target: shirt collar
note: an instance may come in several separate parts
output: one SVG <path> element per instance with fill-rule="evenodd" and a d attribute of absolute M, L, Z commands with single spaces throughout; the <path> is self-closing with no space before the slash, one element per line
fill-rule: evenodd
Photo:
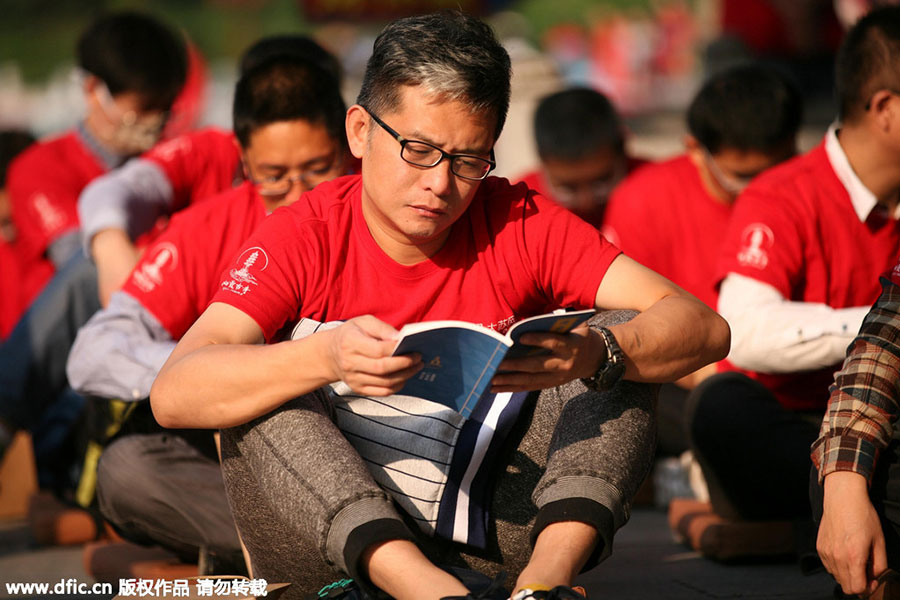
<path fill-rule="evenodd" d="M 854 210 L 861 222 L 865 222 L 878 204 L 876 196 L 865 186 L 853 169 L 836 135 L 840 128 L 840 124 L 836 122 L 828 128 L 825 139 L 825 150 L 830 164 L 849 195 Z M 893 217 L 900 218 L 900 206 Z"/>
<path fill-rule="evenodd" d="M 76 129 L 79 137 L 84 145 L 107 170 L 111 170 L 123 164 L 127 158 L 111 151 L 107 150 L 88 130 L 83 121 L 78 123 Z"/>

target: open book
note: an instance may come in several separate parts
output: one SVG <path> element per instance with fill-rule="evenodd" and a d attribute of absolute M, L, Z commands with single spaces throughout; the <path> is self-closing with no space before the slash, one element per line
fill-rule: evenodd
<path fill-rule="evenodd" d="M 562 310 L 528 318 L 518 322 L 504 335 L 483 326 L 463 321 L 429 321 L 405 325 L 400 331 L 400 338 L 392 354 L 398 355 L 416 352 L 421 354 L 425 367 L 408 381 L 398 393 L 422 398 L 447 405 L 467 417 L 485 391 L 503 359 L 548 353 L 545 349 L 518 343 L 519 336 L 528 332 L 543 332 L 566 333 L 590 318 L 595 313 L 594 309 L 567 312 Z"/>

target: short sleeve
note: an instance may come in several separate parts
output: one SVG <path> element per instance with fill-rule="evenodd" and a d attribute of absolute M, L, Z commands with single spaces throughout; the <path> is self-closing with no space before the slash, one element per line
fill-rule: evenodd
<path fill-rule="evenodd" d="M 527 256 L 539 284 L 553 305 L 564 307 L 594 307 L 597 290 L 611 263 L 621 252 L 594 227 L 560 206 L 535 193 L 525 207 L 524 236 Z"/>
<path fill-rule="evenodd" d="M 33 160 L 14 162 L 8 177 L 8 189 L 11 202 L 13 219 L 16 226 L 18 239 L 17 243 L 25 254 L 31 257 L 38 257 L 44 255 L 51 244 L 64 234 L 78 228 L 77 202 L 79 190 L 73 190 L 53 175 L 52 169 L 37 170 Z"/>
<path fill-rule="evenodd" d="M 755 188 L 751 186 L 738 199 L 723 245 L 717 269 L 717 280 L 721 281 L 729 273 L 735 273 L 771 285 L 786 298 L 790 298 L 803 266 L 806 233 L 802 224 L 815 223 L 815 218 L 801 215 L 799 207 L 791 202 L 784 194 L 767 187 Z"/>
<path fill-rule="evenodd" d="M 219 287 L 211 302 L 222 302 L 235 307 L 254 319 L 263 331 L 266 340 L 271 342 L 285 323 L 296 318 L 300 307 L 300 291 L 304 277 L 303 265 L 318 265 L 318 258 L 313 256 L 303 256 L 304 250 L 298 239 L 297 227 L 290 213 L 282 208 L 267 217 L 240 249 L 221 275 Z"/>
<path fill-rule="evenodd" d="M 182 135 L 158 145 L 144 154 L 142 158 L 152 161 L 162 170 L 172 187 L 173 197 L 172 211 L 177 211 L 200 198 L 210 196 L 231 186 L 240 158 L 239 152 L 231 135 L 214 129 L 208 129 Z"/>
<path fill-rule="evenodd" d="M 190 251 L 185 250 L 191 246 L 185 244 L 184 236 L 189 233 L 189 228 L 181 227 L 177 221 L 146 249 L 123 287 L 125 291 L 151 313 L 174 339 L 179 339 L 199 316 L 196 294 L 192 282 L 192 274 L 196 271 L 190 263 L 201 259 L 199 249 L 195 247 Z"/>

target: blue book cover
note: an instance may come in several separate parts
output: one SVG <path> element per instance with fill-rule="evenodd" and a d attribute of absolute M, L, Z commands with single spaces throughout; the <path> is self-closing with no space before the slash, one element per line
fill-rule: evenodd
<path fill-rule="evenodd" d="M 483 326 L 462 321 L 431 321 L 406 325 L 400 330 L 401 337 L 392 354 L 396 355 L 418 352 L 422 357 L 425 367 L 410 379 L 398 393 L 442 403 L 468 417 L 480 398 L 487 389 L 502 360 L 506 357 L 518 357 L 545 353 L 543 349 L 515 343 L 525 332 L 548 332 L 565 333 L 587 320 L 596 312 L 592 309 L 578 311 L 551 313 L 525 319 L 516 323 L 505 336 Z"/>

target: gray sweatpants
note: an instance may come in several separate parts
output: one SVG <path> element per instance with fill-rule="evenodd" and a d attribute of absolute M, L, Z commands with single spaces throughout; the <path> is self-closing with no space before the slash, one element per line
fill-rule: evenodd
<path fill-rule="evenodd" d="M 605 394 L 589 390 L 579 381 L 543 391 L 531 408 L 524 410 L 507 444 L 505 464 L 500 466 L 492 500 L 488 547 L 484 551 L 426 536 L 396 509 L 388 495 L 374 482 L 363 460 L 334 424 L 334 412 L 325 389 L 292 400 L 263 418 L 222 432 L 223 473 L 235 521 L 249 551 L 256 577 L 292 584 L 289 597 L 302 597 L 347 574 L 365 582 L 358 563 L 363 551 L 373 544 L 390 539 L 414 539 L 434 563 L 467 566 L 491 575 L 505 569 L 513 579 L 528 561 L 533 540 L 543 527 L 557 521 L 579 520 L 597 527 L 602 540 L 587 567 L 593 566 L 611 553 L 613 535 L 627 520 L 630 500 L 651 467 L 656 432 L 651 408 L 657 386 L 623 382 Z M 609 324 L 626 320 L 633 314 L 619 311 L 596 316 L 594 323 Z"/>

